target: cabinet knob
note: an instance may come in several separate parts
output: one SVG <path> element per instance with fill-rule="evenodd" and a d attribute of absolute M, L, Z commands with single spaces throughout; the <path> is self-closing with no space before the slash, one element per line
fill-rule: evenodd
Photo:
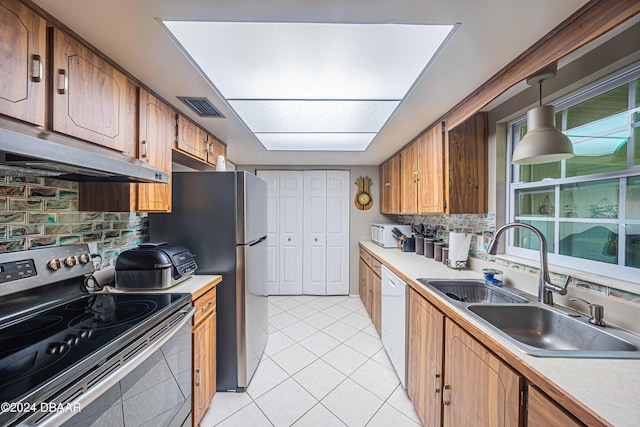
<path fill-rule="evenodd" d="M 291 241 L 292 239 L 290 237 L 286 240 Z"/>
<path fill-rule="evenodd" d="M 316 241 L 314 242 L 318 242 L 318 238 L 313 239 Z"/>
<path fill-rule="evenodd" d="M 59 69 L 58 74 L 58 78 L 57 89 L 59 94 L 63 95 L 67 93 L 68 87 L 68 77 L 65 69 Z"/>
<path fill-rule="evenodd" d="M 450 386 L 447 384 L 445 384 L 443 388 L 443 404 L 446 406 L 450 405 L 451 401 L 450 400 Z"/>
<path fill-rule="evenodd" d="M 37 55 L 33 55 L 32 60 L 32 81 L 37 83 L 41 81 L 43 73 L 43 66 L 41 56 L 36 54 Z"/>

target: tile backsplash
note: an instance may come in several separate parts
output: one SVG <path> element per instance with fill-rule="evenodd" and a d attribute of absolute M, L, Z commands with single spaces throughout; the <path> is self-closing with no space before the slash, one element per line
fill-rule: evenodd
<path fill-rule="evenodd" d="M 116 258 L 121 251 L 135 247 L 148 238 L 148 219 L 145 213 L 84 212 L 78 211 L 78 184 L 74 182 L 35 177 L 31 178 L 0 177 L 0 253 L 79 243 L 95 243 L 102 260 L 100 267 L 114 265 Z"/>
<path fill-rule="evenodd" d="M 487 214 L 454 214 L 450 215 L 444 214 L 433 214 L 429 215 L 401 215 L 397 217 L 398 223 L 408 225 L 421 223 L 433 226 L 439 226 L 437 237 L 447 243 L 449 232 L 473 233 L 470 248 L 470 256 L 487 261 L 494 262 L 501 266 L 537 275 L 541 269 L 516 262 L 495 257 L 486 253 L 489 242 L 495 232 L 495 216 Z M 568 286 L 574 286 L 611 297 L 625 300 L 640 304 L 640 293 L 634 293 L 601 284 L 572 277 Z M 566 275 L 551 272 L 552 283 L 561 284 L 566 280 Z"/>

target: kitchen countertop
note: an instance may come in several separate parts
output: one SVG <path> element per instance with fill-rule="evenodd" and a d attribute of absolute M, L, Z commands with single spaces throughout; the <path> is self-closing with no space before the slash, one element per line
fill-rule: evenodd
<path fill-rule="evenodd" d="M 524 376 L 584 422 L 617 426 L 640 426 L 640 408 L 637 403 L 637 397 L 640 393 L 640 360 L 614 359 L 545 358 L 531 356 L 523 353 L 491 329 L 476 320 L 461 308 L 456 306 L 418 282 L 416 278 L 459 278 L 482 279 L 482 273 L 469 270 L 453 270 L 440 263 L 412 253 L 408 253 L 392 248 L 383 248 L 365 240 L 359 243 L 397 274 L 406 280 L 409 285 L 436 305 L 455 321 L 460 323 L 473 335 L 479 334 L 481 342 L 505 360 Z"/>
<path fill-rule="evenodd" d="M 212 288 L 218 285 L 222 280 L 222 276 L 218 275 L 194 275 L 188 279 L 172 287 L 163 289 L 136 289 L 124 290 L 109 286 L 105 286 L 102 292 L 107 293 L 124 293 L 128 292 L 135 293 L 191 293 L 193 301 L 194 300 L 201 296 Z"/>

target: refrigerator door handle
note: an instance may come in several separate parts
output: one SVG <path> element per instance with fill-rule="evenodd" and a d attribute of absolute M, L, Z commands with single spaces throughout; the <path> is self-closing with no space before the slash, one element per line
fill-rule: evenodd
<path fill-rule="evenodd" d="M 250 244 L 249 246 L 254 246 L 266 240 L 267 238 L 267 236 L 264 236 L 262 237 L 258 240 Z"/>

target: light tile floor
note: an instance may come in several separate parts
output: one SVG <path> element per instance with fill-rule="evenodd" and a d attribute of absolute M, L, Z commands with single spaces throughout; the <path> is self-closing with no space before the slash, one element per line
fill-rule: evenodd
<path fill-rule="evenodd" d="M 270 296 L 269 301 L 269 336 L 264 355 L 245 393 L 217 393 L 201 423 L 201 427 L 222 426 L 316 426 L 320 427 L 341 426 L 420 426 L 419 419 L 388 358 L 376 330 L 359 297 L 337 296 Z"/>

